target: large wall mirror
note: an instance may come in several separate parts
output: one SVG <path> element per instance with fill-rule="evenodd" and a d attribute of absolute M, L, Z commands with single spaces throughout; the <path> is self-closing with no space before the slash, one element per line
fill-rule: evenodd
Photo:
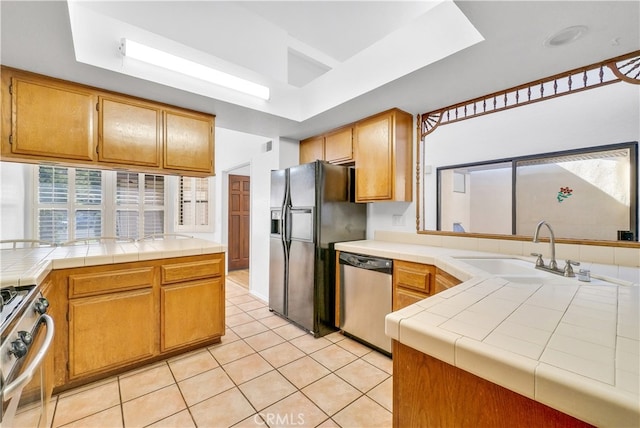
<path fill-rule="evenodd" d="M 441 167 L 437 169 L 437 230 L 441 231 L 521 235 L 531 234 L 538 222 L 543 219 L 553 225 L 556 234 L 565 238 L 584 240 L 621 240 L 636 241 L 638 236 L 637 195 L 637 142 L 534 155 L 489 162 Z"/>
<path fill-rule="evenodd" d="M 522 96 L 531 97 L 531 86 L 492 95 L 493 103 L 484 98 L 438 111 L 438 115 L 422 116 L 417 162 L 418 180 L 418 232 L 483 236 L 507 236 L 511 239 L 530 239 L 537 222 L 545 220 L 552 224 L 558 238 L 573 241 L 638 245 L 638 142 L 640 138 L 640 83 L 639 78 L 622 80 L 603 63 L 600 67 L 590 66 L 538 84 L 533 102 L 522 102 Z M 469 119 L 457 117 L 492 104 L 491 114 L 475 114 Z M 577 81 L 586 87 L 571 91 Z M 588 80 L 599 82 L 592 87 L 585 85 Z M 559 94 L 547 98 L 544 91 Z"/>

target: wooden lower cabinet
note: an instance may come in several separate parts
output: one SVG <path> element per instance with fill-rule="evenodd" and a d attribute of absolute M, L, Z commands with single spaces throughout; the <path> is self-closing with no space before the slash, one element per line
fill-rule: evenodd
<path fill-rule="evenodd" d="M 156 347 L 157 327 L 153 289 L 150 287 L 146 289 L 115 293 L 71 300 L 69 304 L 69 380 L 115 368 L 152 357 L 157 353 Z"/>
<path fill-rule="evenodd" d="M 225 277 L 224 273 L 225 253 L 211 254 L 57 270 L 51 271 L 50 311 L 56 322 L 55 349 L 55 393 L 125 371 L 141 365 L 202 346 L 218 342 L 225 331 Z"/>
<path fill-rule="evenodd" d="M 225 328 L 224 317 L 220 317 L 220 313 L 224 314 L 224 284 L 220 278 L 197 281 L 163 286 L 161 290 L 161 352 L 167 351 L 187 345 L 200 342 L 206 339 L 223 336 Z"/>
<path fill-rule="evenodd" d="M 589 427 L 590 425 L 552 408 L 493 383 L 393 340 L 393 428 L 410 427 Z"/>

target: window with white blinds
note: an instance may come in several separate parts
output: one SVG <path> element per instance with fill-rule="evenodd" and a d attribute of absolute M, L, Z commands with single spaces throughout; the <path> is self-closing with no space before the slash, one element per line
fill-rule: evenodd
<path fill-rule="evenodd" d="M 38 166 L 37 217 L 36 225 L 38 239 L 59 243 L 71 239 L 97 237 L 102 236 L 103 188 L 103 179 L 101 171 L 81 169 L 76 169 L 53 166 Z"/>
<path fill-rule="evenodd" d="M 117 172 L 116 187 L 116 237 L 140 238 L 152 234 L 164 234 L 164 195 L 165 191 L 164 176 L 123 172 Z"/>
<path fill-rule="evenodd" d="M 210 184 L 208 178 L 180 177 L 179 184 L 178 199 L 178 207 L 177 230 L 186 231 L 206 231 L 210 229 L 210 213 L 209 208 L 210 194 Z"/>
<path fill-rule="evenodd" d="M 68 200 L 69 178 L 68 169 L 50 166 L 40 166 L 38 169 L 37 210 L 37 220 L 36 222 L 38 239 L 53 242 L 62 242 L 69 239 L 69 211 Z"/>
<path fill-rule="evenodd" d="M 106 171 L 50 166 L 36 166 L 37 217 L 35 223 L 38 239 L 59 243 L 69 240 L 105 236 L 115 236 L 137 239 L 149 234 L 164 233 L 165 176 L 124 172 Z"/>

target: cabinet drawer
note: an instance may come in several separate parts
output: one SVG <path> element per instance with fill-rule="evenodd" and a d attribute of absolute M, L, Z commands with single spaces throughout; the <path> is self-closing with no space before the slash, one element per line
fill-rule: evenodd
<path fill-rule="evenodd" d="M 211 260 L 198 261 L 192 262 L 180 263 L 162 266 L 161 271 L 161 279 L 163 284 L 173 283 L 178 282 L 196 279 L 219 276 L 222 275 L 224 268 L 223 258 L 219 256 L 213 256 Z"/>
<path fill-rule="evenodd" d="M 431 292 L 432 284 L 435 273 L 435 268 L 434 266 L 402 261 L 394 261 L 394 284 L 398 287 L 410 288 L 428 294 Z"/>
<path fill-rule="evenodd" d="M 95 273 L 72 275 L 69 276 L 69 298 L 85 297 L 119 291 L 129 290 L 152 287 L 153 281 L 153 267 L 142 268 L 128 269 Z"/>

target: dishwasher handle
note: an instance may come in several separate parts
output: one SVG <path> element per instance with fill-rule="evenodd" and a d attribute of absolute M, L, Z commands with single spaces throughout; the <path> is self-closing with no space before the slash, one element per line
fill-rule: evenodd
<path fill-rule="evenodd" d="M 377 271 L 383 273 L 392 274 L 393 265 L 393 261 L 390 259 L 368 256 L 358 254 L 341 252 L 339 258 L 339 263 L 342 265 L 352 266 L 357 268 Z"/>

